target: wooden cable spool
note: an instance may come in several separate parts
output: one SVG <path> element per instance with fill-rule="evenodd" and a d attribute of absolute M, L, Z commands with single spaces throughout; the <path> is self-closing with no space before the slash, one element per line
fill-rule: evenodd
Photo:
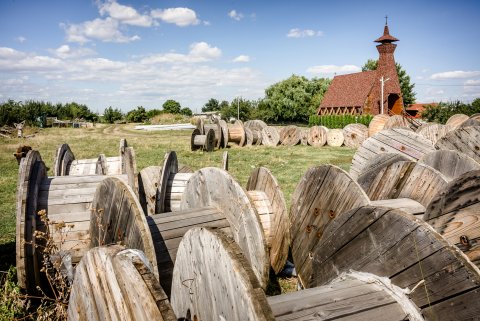
<path fill-rule="evenodd" d="M 447 120 L 446 125 L 452 127 L 450 128 L 455 129 L 458 127 L 464 122 L 470 118 L 467 115 L 463 114 L 454 114 Z"/>
<path fill-rule="evenodd" d="M 208 133 L 211 128 L 214 132 L 215 136 L 215 147 L 218 149 L 222 147 L 223 146 L 222 141 L 223 138 L 222 129 L 219 123 L 217 122 L 218 123 L 210 124 L 204 124 L 204 132 L 207 133 Z"/>
<path fill-rule="evenodd" d="M 377 174 L 374 179 L 369 182 L 363 181 L 362 187 L 371 200 L 381 200 L 403 198 L 413 199 L 426 207 L 430 202 L 447 184 L 447 180 L 440 172 L 429 166 L 423 164 L 410 161 L 397 161 L 379 169 Z"/>
<path fill-rule="evenodd" d="M 480 169 L 480 164 L 470 157 L 458 151 L 452 150 L 437 150 L 424 155 L 423 157 L 418 160 L 418 162 L 424 164 L 433 168 L 437 170 L 444 175 L 448 182 L 454 179 L 467 172 Z"/>
<path fill-rule="evenodd" d="M 410 124 L 406 118 L 402 115 L 394 115 L 389 117 L 387 121 L 385 123 L 383 128 L 384 130 L 396 128 L 401 128 L 407 130 L 411 130 L 410 125 Z"/>
<path fill-rule="evenodd" d="M 152 271 L 152 267 L 141 251 L 129 249 L 119 245 L 113 245 L 108 247 L 97 247 L 88 251 L 76 268 L 74 282 L 71 289 L 67 314 L 70 321 L 84 320 L 97 321 L 109 320 L 142 321 L 160 320 L 165 321 L 177 321 L 176 317 L 165 293 L 161 287 Z"/>
<path fill-rule="evenodd" d="M 285 265 L 288 255 L 291 239 L 288 213 L 284 196 L 276 179 L 268 169 L 263 167 L 260 167 L 253 170 L 248 180 L 246 188 L 248 194 L 259 215 L 265 235 L 270 254 L 270 264 L 275 273 L 279 273 Z"/>
<path fill-rule="evenodd" d="M 373 136 L 384 129 L 385 123 L 389 120 L 389 116 L 385 114 L 379 114 L 374 116 L 370 122 L 368 127 L 369 129 L 368 133 L 369 137 Z"/>
<path fill-rule="evenodd" d="M 450 243 L 455 245 L 465 253 L 473 263 L 480 267 L 480 201 L 479 197 L 480 193 L 480 170 L 474 170 L 465 173 L 457 177 L 448 183 L 445 187 L 431 202 L 427 207 L 425 212 L 424 219 L 427 222 Z"/>
<path fill-rule="evenodd" d="M 260 131 L 264 128 L 267 127 L 267 124 L 261 120 L 247 120 L 244 125 L 245 127 L 250 129 L 253 131 Z"/>
<path fill-rule="evenodd" d="M 480 122 L 480 113 L 477 113 L 472 115 L 471 114 L 470 119 L 479 120 Z"/>
<path fill-rule="evenodd" d="M 291 125 L 284 127 L 280 130 L 279 134 L 280 138 L 280 144 L 286 146 L 293 146 L 299 144 L 301 137 L 301 132 L 300 130 L 297 126 Z"/>
<path fill-rule="evenodd" d="M 253 268 L 260 283 L 265 287 L 268 281 L 269 261 L 267 246 L 259 218 L 256 211 L 243 190 L 227 172 L 217 168 L 204 168 L 194 173 L 188 182 L 182 197 L 181 212 L 161 213 L 149 216 L 142 215 L 140 206 L 137 201 L 132 200 L 131 194 L 120 180 L 113 178 L 108 178 L 102 182 L 102 188 L 98 188 L 94 201 L 108 198 L 112 195 L 124 195 L 123 199 L 131 202 L 130 206 L 114 206 L 115 203 L 102 209 L 103 215 L 99 221 L 92 222 L 90 226 L 92 239 L 92 247 L 97 245 L 93 241 L 99 239 L 105 244 L 116 243 L 120 242 L 130 248 L 142 250 L 155 267 L 154 272 L 158 271 L 161 284 L 166 293 L 170 294 L 171 276 L 179 242 L 185 233 L 191 228 L 197 226 L 213 227 L 224 230 L 238 243 Z M 110 227 L 104 232 L 101 227 Z"/>
<path fill-rule="evenodd" d="M 245 132 L 246 139 L 245 146 L 252 146 L 253 144 L 253 134 L 252 130 L 246 127 L 244 128 Z"/>
<path fill-rule="evenodd" d="M 197 150 L 201 150 L 209 152 L 213 151 L 216 145 L 215 140 L 215 133 L 213 129 L 211 129 L 204 135 L 200 134 L 200 132 L 198 129 L 194 129 L 191 136 L 191 150 L 193 151 Z"/>
<path fill-rule="evenodd" d="M 243 256 L 240 248 L 222 232 L 203 228 L 195 228 L 187 232 L 179 247 L 176 265 L 174 269 L 171 304 L 178 318 L 185 320 L 228 320 L 232 321 L 249 320 L 312 320 L 316 319 L 327 320 L 401 320 L 407 318 L 413 321 L 424 321 L 416 306 L 408 299 L 403 290 L 388 284 L 388 281 L 366 273 L 348 273 L 326 285 L 314 288 L 267 298 L 258 283 L 250 266 Z"/>
<path fill-rule="evenodd" d="M 315 147 L 321 147 L 325 145 L 327 140 L 327 131 L 324 127 L 320 126 L 312 126 L 309 131 L 308 134 L 308 144 Z"/>
<path fill-rule="evenodd" d="M 246 140 L 246 136 L 244 127 L 242 122 L 240 121 L 236 121 L 234 125 L 228 128 L 228 142 L 233 142 L 237 144 L 241 147 L 245 146 Z"/>
<path fill-rule="evenodd" d="M 127 146 L 127 143 L 125 139 L 120 139 L 119 156 L 111 157 L 106 157 L 102 154 L 98 158 L 88 159 L 76 159 L 68 144 L 63 144 L 57 148 L 54 164 L 54 176 L 79 175 L 115 175 L 126 174 L 127 166 L 135 165 L 135 166 L 132 170 L 136 171 L 136 165 L 135 156 L 133 148 Z"/>
<path fill-rule="evenodd" d="M 200 135 L 204 135 L 205 134 L 204 127 L 204 119 L 202 118 L 197 118 L 196 125 L 196 129 L 198 129 Z"/>
<path fill-rule="evenodd" d="M 339 215 L 326 228 L 323 236 L 313 252 L 314 275 L 307 287 L 314 287 L 327 284 L 341 274 L 351 270 L 370 273 L 390 279 L 393 284 L 401 288 L 408 288 L 412 291 L 408 296 L 420 309 L 426 320 L 461 320 L 474 319 L 480 317 L 480 305 L 477 299 L 480 285 L 480 271 L 456 247 L 451 245 L 428 224 L 396 209 L 368 206 L 362 206 Z"/>
<path fill-rule="evenodd" d="M 262 129 L 262 144 L 268 146 L 276 146 L 279 144 L 280 140 L 280 136 L 277 129 L 274 127 L 268 126 Z"/>
<path fill-rule="evenodd" d="M 416 132 L 432 142 L 434 144 L 447 133 L 451 130 L 451 127 L 445 125 L 433 123 L 428 123 L 428 124 L 421 126 Z"/>
<path fill-rule="evenodd" d="M 338 147 L 342 146 L 344 142 L 344 138 L 343 131 L 340 129 L 330 129 L 327 133 L 327 145 L 333 147 Z"/>
<path fill-rule="evenodd" d="M 220 125 L 222 134 L 221 147 L 223 148 L 227 148 L 228 144 L 228 138 L 229 136 L 227 123 L 223 120 L 219 119 L 221 120 L 218 120 L 218 124 Z"/>
<path fill-rule="evenodd" d="M 251 129 L 253 137 L 253 144 L 259 146 L 257 145 L 262 145 L 262 134 L 261 130 Z"/>
<path fill-rule="evenodd" d="M 229 158 L 228 153 L 229 152 L 225 151 L 222 156 L 222 169 L 226 171 L 228 171 L 229 167 Z"/>
<path fill-rule="evenodd" d="M 344 127 L 343 130 L 344 142 L 345 146 L 352 148 L 359 148 L 363 142 L 364 141 L 368 138 L 368 127 L 362 124 L 358 123 L 356 124 L 350 124 Z"/>
<path fill-rule="evenodd" d="M 480 126 L 480 120 L 471 118 L 468 119 L 462 123 L 459 127 L 467 127 L 476 126 Z"/>
<path fill-rule="evenodd" d="M 408 158 L 402 154 L 394 153 L 382 153 L 376 155 L 369 159 L 358 176 L 357 181 L 363 190 L 367 190 L 371 183 L 375 178 L 380 170 L 389 165 L 396 162 L 401 161 L 408 161 Z"/>
<path fill-rule="evenodd" d="M 435 150 L 431 142 L 422 136 L 410 131 L 398 128 L 386 130 L 380 132 L 364 141 L 355 154 L 353 158 L 350 170 L 350 174 L 354 179 L 358 178 L 359 173 L 363 172 L 364 168 L 370 159 L 381 153 L 399 153 L 404 155 L 410 160 L 416 161 L 425 154 Z"/>
<path fill-rule="evenodd" d="M 465 154 L 471 157 L 476 161 L 480 163 L 480 126 L 474 126 L 470 127 L 460 127 L 448 133 L 440 139 L 439 139 L 435 145 L 435 148 L 443 150 L 456 150 Z"/>
<path fill-rule="evenodd" d="M 36 247 L 38 240 L 34 237 L 37 232 L 47 232 L 46 227 L 40 219 L 38 212 L 44 209 L 48 217 L 50 233 L 48 237 L 52 238 L 58 249 L 70 256 L 73 264 L 77 264 L 88 248 L 90 241 L 89 227 L 91 212 L 95 210 L 92 203 L 96 189 L 107 176 L 100 175 L 80 176 L 67 176 L 47 177 L 47 170 L 38 151 L 31 150 L 21 162 L 17 187 L 16 234 L 16 263 L 19 286 L 25 289 L 30 295 L 37 292 L 37 286 L 43 289 L 51 289 L 44 279 L 45 275 L 40 270 L 43 263 L 42 247 Z M 127 182 L 133 181 L 124 174 L 116 176 Z"/>
<path fill-rule="evenodd" d="M 310 129 L 305 129 L 301 130 L 301 137 L 300 141 L 301 145 L 305 145 L 304 146 L 308 145 L 308 138 Z"/>

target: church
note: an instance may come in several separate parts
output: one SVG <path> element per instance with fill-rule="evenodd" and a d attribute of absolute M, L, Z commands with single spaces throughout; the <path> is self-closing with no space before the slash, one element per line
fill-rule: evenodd
<path fill-rule="evenodd" d="M 332 81 L 317 112 L 318 115 L 341 115 L 345 114 L 354 115 L 369 114 L 373 115 L 380 114 L 401 114 L 403 107 L 403 101 L 395 64 L 394 53 L 398 39 L 390 35 L 387 22 L 384 28 L 384 34 L 374 41 L 380 44 L 376 46 L 379 53 L 378 65 L 376 70 L 335 76 Z"/>

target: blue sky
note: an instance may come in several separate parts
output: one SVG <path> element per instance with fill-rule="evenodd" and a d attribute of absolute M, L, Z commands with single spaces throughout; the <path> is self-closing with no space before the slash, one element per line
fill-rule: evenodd
<path fill-rule="evenodd" d="M 110 105 L 126 111 L 141 105 L 148 109 L 160 107 L 166 99 L 173 99 L 197 112 L 211 97 L 230 101 L 237 96 L 253 99 L 261 98 L 269 85 L 295 74 L 309 77 L 331 77 L 335 74 L 357 72 L 368 58 L 379 58 L 373 40 L 382 35 L 387 14 L 391 34 L 399 39 L 395 57 L 416 84 L 417 102 L 461 100 L 469 102 L 480 95 L 480 1 L 319 1 L 307 0 L 287 1 L 245 0 L 233 1 L 183 0 L 179 1 L 119 0 L 114 1 L 70 0 L 0 0 L 0 101 L 33 99 L 64 103 L 74 101 L 88 105 L 92 110 L 101 112 Z"/>

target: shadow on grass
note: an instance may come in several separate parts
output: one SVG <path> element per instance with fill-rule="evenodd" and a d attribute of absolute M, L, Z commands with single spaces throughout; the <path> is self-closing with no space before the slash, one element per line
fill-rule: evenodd
<path fill-rule="evenodd" d="M 16 264 L 16 258 L 15 260 L 16 253 L 15 242 L 13 241 L 8 243 L 0 244 L 0 271 L 7 271 L 10 267 L 11 266 Z"/>

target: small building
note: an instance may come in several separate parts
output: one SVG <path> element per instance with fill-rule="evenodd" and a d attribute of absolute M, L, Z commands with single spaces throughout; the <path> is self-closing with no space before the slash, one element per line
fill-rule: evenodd
<path fill-rule="evenodd" d="M 368 114 L 376 115 L 380 113 L 389 114 L 401 114 L 403 107 L 403 101 L 394 58 L 394 53 L 398 39 L 390 35 L 388 24 L 385 23 L 383 35 L 374 41 L 380 44 L 376 46 L 379 53 L 378 65 L 376 70 L 335 76 L 332 81 L 317 112 L 318 115 L 336 115 L 349 114 L 353 115 Z"/>
<path fill-rule="evenodd" d="M 416 104 L 411 104 L 405 109 L 408 115 L 412 118 L 421 118 L 421 115 L 427 106 L 437 107 L 438 105 L 438 103 L 414 103 Z"/>

